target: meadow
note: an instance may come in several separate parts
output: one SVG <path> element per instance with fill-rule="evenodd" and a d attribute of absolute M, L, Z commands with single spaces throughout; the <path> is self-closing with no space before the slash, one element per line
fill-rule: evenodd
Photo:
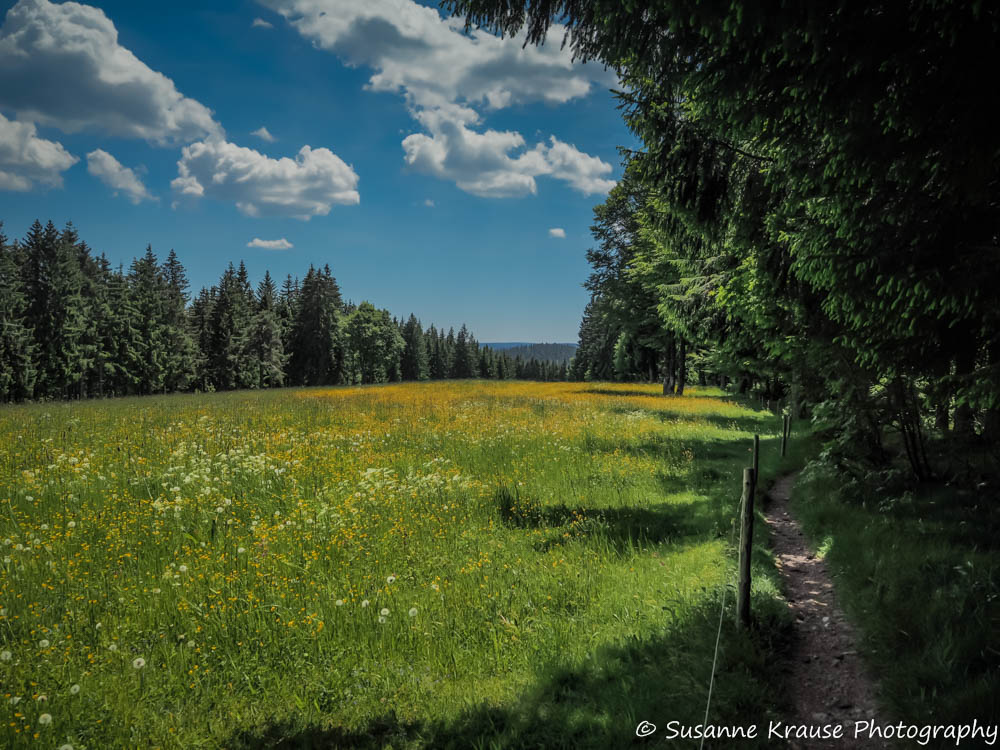
<path fill-rule="evenodd" d="M 702 721 L 722 594 L 735 572 L 731 530 L 752 432 L 775 433 L 778 420 L 701 388 L 668 400 L 651 385 L 453 381 L 440 383 L 186 395 L 5 407 L 0 412 L 0 746 L 13 748 L 220 747 L 605 747 L 631 744 L 637 722 Z M 766 722 L 778 699 L 766 640 L 738 634 L 726 616 L 711 720 Z M 761 550 L 754 593 L 757 617 L 779 619 L 775 584 Z"/>

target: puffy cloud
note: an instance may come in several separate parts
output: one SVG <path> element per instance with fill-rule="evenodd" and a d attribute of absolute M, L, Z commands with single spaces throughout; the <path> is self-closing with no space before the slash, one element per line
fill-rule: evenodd
<path fill-rule="evenodd" d="M 550 228 L 548 233 L 550 237 L 562 239 L 566 237 L 565 229 L 556 227 L 558 228 Z"/>
<path fill-rule="evenodd" d="M 57 4 L 44 0 L 21 0 L 9 10 L 0 31 L 0 108 L 12 110 L 22 119 L 72 132 L 90 128 L 112 135 L 142 138 L 158 144 L 179 143 L 212 136 L 221 137 L 222 130 L 207 107 L 181 94 L 170 79 L 146 65 L 119 43 L 116 27 L 101 9 L 71 1 Z"/>
<path fill-rule="evenodd" d="M 514 197 L 537 193 L 536 176 L 546 175 L 563 180 L 584 194 L 605 193 L 616 183 L 603 177 L 612 171 L 611 165 L 551 136 L 549 145 L 539 144 L 530 150 L 523 150 L 526 141 L 517 132 L 489 130 L 479 133 L 435 110 L 428 110 L 417 114 L 418 119 L 431 131 L 431 135 L 421 133 L 409 135 L 403 142 L 406 162 L 416 171 L 454 181 L 460 189 L 478 196 L 491 198 Z"/>
<path fill-rule="evenodd" d="M 123 193 L 133 204 L 138 204 L 144 200 L 158 200 L 148 190 L 132 169 L 123 166 L 114 156 L 103 150 L 97 149 L 87 154 L 88 172 L 99 179 L 115 191 Z"/>
<path fill-rule="evenodd" d="M 272 134 L 266 129 L 268 128 L 262 126 L 258 129 L 251 132 L 251 135 L 255 136 L 267 142 L 271 143 L 276 140 Z"/>
<path fill-rule="evenodd" d="M 233 201 L 241 212 L 249 216 L 288 216 L 305 220 L 317 215 L 326 215 L 334 204 L 356 204 L 360 201 L 357 185 L 359 178 L 352 168 L 328 149 L 303 146 L 294 159 L 286 157 L 272 159 L 254 150 L 219 140 L 207 140 L 184 147 L 178 166 L 179 176 L 170 183 L 177 195 L 198 198 L 204 196 Z"/>
<path fill-rule="evenodd" d="M 255 17 L 252 23 L 252 27 L 256 28 L 257 27 L 270 29 L 273 28 L 273 24 L 259 17 Z"/>
<path fill-rule="evenodd" d="M 557 104 L 588 95 L 594 85 L 613 86 L 617 78 L 598 64 L 573 64 L 570 51 L 557 44 L 525 47 L 523 37 L 502 39 L 475 28 L 466 34 L 461 20 L 441 17 L 436 9 L 405 0 L 259 0 L 286 18 L 304 37 L 353 65 L 364 65 L 375 70 L 368 83 L 371 90 L 401 92 L 415 117 L 428 132 L 409 135 L 402 143 L 407 164 L 418 171 L 454 181 L 460 189 L 484 197 L 509 197 L 536 193 L 535 175 L 552 175 L 586 194 L 605 192 L 615 183 L 603 176 L 611 172 L 611 166 L 553 138 L 528 150 L 522 135 L 513 131 L 473 130 L 481 122 L 476 107 L 492 110 L 537 100 Z M 559 40 L 564 29 L 556 24 L 550 34 Z"/>
<path fill-rule="evenodd" d="M 62 173 L 80 159 L 70 153 L 59 143 L 38 137 L 35 125 L 31 123 L 11 121 L 0 114 L 0 190 L 25 191 L 31 190 L 35 183 L 56 187 L 62 187 Z"/>
<path fill-rule="evenodd" d="M 248 248 L 261 248 L 271 250 L 285 250 L 293 248 L 295 246 L 286 239 L 282 238 L 275 240 L 264 240 L 259 238 L 255 238 L 246 244 Z"/>
<path fill-rule="evenodd" d="M 280 13 L 305 37 L 321 48 L 335 53 L 352 65 L 365 65 L 377 71 L 368 82 L 373 90 L 404 92 L 414 107 L 429 108 L 461 100 L 497 108 L 521 102 L 542 100 L 558 104 L 588 94 L 594 81 L 611 85 L 616 77 L 596 64 L 573 64 L 570 50 L 558 44 L 525 47 L 523 37 L 502 39 L 476 28 L 465 34 L 462 20 L 442 17 L 436 9 L 408 0 L 371 0 L 362 4 L 356 0 L 261 0 L 264 5 Z M 559 40 L 564 29 L 556 24 L 550 34 Z"/>

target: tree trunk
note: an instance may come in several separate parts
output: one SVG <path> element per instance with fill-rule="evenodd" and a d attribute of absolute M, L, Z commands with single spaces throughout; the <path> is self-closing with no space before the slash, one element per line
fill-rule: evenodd
<path fill-rule="evenodd" d="M 956 355 L 956 377 L 961 378 L 970 376 L 975 369 L 977 349 L 975 337 L 970 335 L 967 340 L 963 341 L 961 347 Z M 966 403 L 959 403 L 955 410 L 954 417 L 954 429 L 956 434 L 967 438 L 974 437 L 974 415 L 972 407 Z M 962 391 L 968 389 L 968 382 L 962 382 L 959 386 L 959 393 L 960 399 Z"/>
<path fill-rule="evenodd" d="M 677 386 L 676 394 L 679 396 L 683 395 L 686 382 L 686 377 L 687 373 L 686 368 L 686 341 L 682 338 L 679 345 L 679 360 Z"/>

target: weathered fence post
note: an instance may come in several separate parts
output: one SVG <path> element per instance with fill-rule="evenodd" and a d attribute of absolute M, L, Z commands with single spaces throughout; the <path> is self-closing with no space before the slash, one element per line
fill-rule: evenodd
<path fill-rule="evenodd" d="M 781 443 L 781 457 L 785 457 L 787 449 L 787 442 L 790 430 L 790 419 L 789 415 L 783 415 L 783 421 Z"/>
<path fill-rule="evenodd" d="M 741 501 L 741 530 L 739 556 L 739 574 L 737 612 L 737 627 L 742 628 L 748 628 L 750 624 L 750 593 L 751 583 L 750 566 L 752 550 L 754 499 L 756 480 L 756 472 L 752 467 L 744 468 L 743 477 L 743 485 Z"/>

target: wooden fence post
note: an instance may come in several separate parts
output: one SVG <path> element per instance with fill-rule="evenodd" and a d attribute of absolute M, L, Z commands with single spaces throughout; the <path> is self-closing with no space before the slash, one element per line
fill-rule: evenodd
<path fill-rule="evenodd" d="M 785 457 L 787 449 L 787 442 L 789 431 L 789 423 L 790 419 L 788 415 L 783 415 L 783 419 L 781 443 L 781 457 Z"/>
<path fill-rule="evenodd" d="M 744 468 L 741 504 L 741 530 L 739 554 L 739 573 L 737 615 L 737 627 L 742 628 L 748 628 L 750 624 L 750 595 L 751 581 L 750 566 L 752 550 L 754 499 L 756 480 L 756 473 L 752 467 Z"/>

